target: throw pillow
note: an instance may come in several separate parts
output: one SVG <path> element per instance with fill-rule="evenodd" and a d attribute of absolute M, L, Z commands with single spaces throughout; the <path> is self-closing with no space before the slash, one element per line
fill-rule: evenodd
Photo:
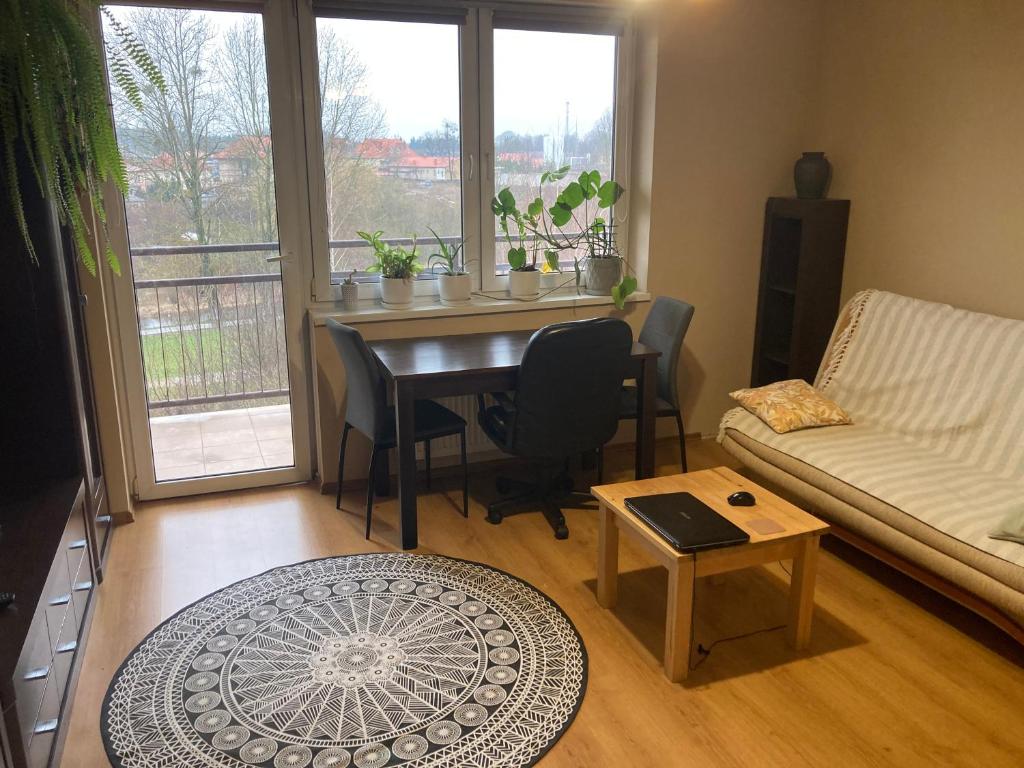
<path fill-rule="evenodd" d="M 776 432 L 783 433 L 812 427 L 851 424 L 850 417 L 838 404 L 822 395 L 805 381 L 799 379 L 776 382 L 762 387 L 731 392 L 730 396 L 751 413 L 758 417 Z"/>
<path fill-rule="evenodd" d="M 1003 519 L 996 528 L 989 533 L 990 538 L 1005 540 L 1024 544 L 1024 509 L 1020 509 L 1012 512 Z"/>

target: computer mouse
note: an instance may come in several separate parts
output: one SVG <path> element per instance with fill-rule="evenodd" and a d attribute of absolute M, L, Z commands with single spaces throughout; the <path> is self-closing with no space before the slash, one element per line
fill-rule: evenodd
<path fill-rule="evenodd" d="M 727 501 L 732 506 L 754 506 L 756 503 L 756 498 L 749 491 L 741 490 L 743 491 L 738 491 L 728 496 Z"/>

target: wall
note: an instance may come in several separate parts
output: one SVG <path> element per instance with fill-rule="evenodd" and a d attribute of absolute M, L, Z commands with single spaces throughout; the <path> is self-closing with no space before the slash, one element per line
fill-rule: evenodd
<path fill-rule="evenodd" d="M 749 384 L 765 198 L 775 195 L 792 195 L 792 166 L 800 151 L 814 86 L 822 5 L 814 0 L 675 0 L 660 7 L 653 183 L 652 187 L 649 282 L 652 292 L 677 296 L 694 304 L 696 311 L 682 355 L 681 389 L 688 432 L 715 433 L 720 416 L 732 403 L 726 393 Z"/>
<path fill-rule="evenodd" d="M 825 149 L 835 165 L 832 196 L 852 199 L 844 287 L 845 296 L 866 287 L 876 287 L 1011 317 L 1024 318 L 1021 288 L 1024 283 L 1024 77 L 1024 4 L 1013 0 L 860 0 L 826 4 L 823 50 L 815 109 L 814 148 Z"/>

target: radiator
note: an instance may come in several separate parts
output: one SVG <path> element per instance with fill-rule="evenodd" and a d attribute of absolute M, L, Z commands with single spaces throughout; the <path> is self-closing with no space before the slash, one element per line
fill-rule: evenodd
<path fill-rule="evenodd" d="M 467 441 L 467 452 L 470 456 L 484 453 L 491 453 L 497 450 L 495 446 L 478 425 L 477 415 L 478 409 L 476 395 L 464 395 L 455 397 L 440 398 L 436 400 L 465 419 L 467 423 L 466 437 Z M 457 461 L 460 453 L 460 440 L 458 434 L 430 441 L 432 462 L 439 458 L 452 457 Z M 423 460 L 423 443 L 418 443 L 416 447 L 417 460 Z M 449 462 L 439 462 L 444 464 Z"/>

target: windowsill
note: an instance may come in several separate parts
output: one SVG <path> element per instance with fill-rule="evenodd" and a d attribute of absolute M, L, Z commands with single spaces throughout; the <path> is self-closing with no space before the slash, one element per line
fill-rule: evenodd
<path fill-rule="evenodd" d="M 436 296 L 417 296 L 411 308 L 399 310 L 385 308 L 376 300 L 361 300 L 357 310 L 346 310 L 336 306 L 332 308 L 318 308 L 309 310 L 314 326 L 322 326 L 328 318 L 347 323 L 361 323 L 457 316 L 545 310 L 551 309 L 602 306 L 615 306 L 611 296 L 578 295 L 575 291 L 557 291 L 546 296 L 530 301 L 495 298 L 478 294 L 473 296 L 470 304 L 458 306 L 446 306 L 441 304 Z M 626 298 L 626 304 L 648 302 L 652 299 L 650 293 L 638 291 Z"/>

